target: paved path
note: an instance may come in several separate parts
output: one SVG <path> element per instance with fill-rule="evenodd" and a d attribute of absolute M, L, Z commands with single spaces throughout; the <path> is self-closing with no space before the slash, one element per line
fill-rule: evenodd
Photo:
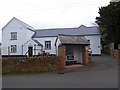
<path fill-rule="evenodd" d="M 118 66 L 116 60 L 106 55 L 101 55 L 103 56 L 96 56 L 92 57 L 92 59 L 89 65 L 84 68 L 80 70 L 69 72 L 63 73 L 65 74 L 49 73 L 47 75 L 47 73 L 32 75 L 16 75 L 18 76 L 12 75 L 7 75 L 3 76 L 3 88 L 117 88 L 118 86 Z"/>

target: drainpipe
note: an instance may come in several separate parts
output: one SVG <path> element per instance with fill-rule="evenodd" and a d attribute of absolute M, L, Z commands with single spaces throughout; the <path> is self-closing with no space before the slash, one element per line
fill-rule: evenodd
<path fill-rule="evenodd" d="M 23 54 L 23 44 L 22 46 L 22 56 Z"/>
<path fill-rule="evenodd" d="M 8 55 L 10 55 L 10 47 L 8 45 Z"/>

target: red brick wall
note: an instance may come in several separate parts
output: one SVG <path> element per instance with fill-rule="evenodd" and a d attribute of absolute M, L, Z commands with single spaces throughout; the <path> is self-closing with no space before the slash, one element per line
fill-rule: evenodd
<path fill-rule="evenodd" d="M 114 43 L 111 43 L 107 45 L 108 49 L 107 48 L 107 53 L 114 58 L 119 59 L 120 59 L 120 50 L 114 50 Z"/>
<path fill-rule="evenodd" d="M 83 45 L 83 64 L 86 65 L 89 63 L 89 57 L 88 52 L 85 45 L 84 47 Z"/>
<path fill-rule="evenodd" d="M 61 66 L 61 61 L 60 56 L 50 56 L 46 57 L 48 56 L 44 56 L 42 57 L 6 57 L 2 58 L 2 72 L 3 74 L 8 73 L 12 73 L 16 72 L 23 73 L 37 73 L 44 72 L 55 71 L 59 71 L 59 68 L 57 67 Z"/>
<path fill-rule="evenodd" d="M 65 45 L 62 45 L 58 47 L 58 55 L 60 56 L 60 60 L 61 62 L 60 61 L 59 71 L 62 72 L 63 72 L 68 69 L 66 66 L 66 49 Z M 89 60 L 88 52 L 85 45 L 84 47 L 83 45 L 83 52 L 82 50 L 83 56 L 83 64 L 86 65 L 88 64 Z M 73 69 L 74 69 L 74 68 L 73 67 Z"/>
<path fill-rule="evenodd" d="M 120 59 L 120 50 L 114 50 L 113 53 L 113 57 L 117 59 Z"/>
<path fill-rule="evenodd" d="M 65 65 L 66 57 L 66 52 L 65 45 L 62 45 L 58 47 L 58 55 L 62 57 L 63 63 L 62 61 L 63 66 L 67 66 Z M 83 50 L 82 48 L 83 58 L 83 64 L 86 65 L 87 65 L 89 61 L 89 57 L 88 52 L 86 48 L 86 46 L 82 46 Z"/>
<path fill-rule="evenodd" d="M 58 46 L 58 54 L 60 57 L 61 62 L 59 68 L 60 71 L 64 71 L 65 70 L 66 62 L 65 63 L 66 59 L 66 50 L 65 45 L 62 45 Z"/>

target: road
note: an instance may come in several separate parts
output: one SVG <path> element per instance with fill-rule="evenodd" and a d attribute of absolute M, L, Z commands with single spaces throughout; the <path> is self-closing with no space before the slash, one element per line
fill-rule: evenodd
<path fill-rule="evenodd" d="M 109 56 L 105 55 L 101 55 L 103 56 L 93 56 L 91 61 L 88 65 L 83 68 L 79 70 L 67 72 L 63 73 L 65 74 L 49 73 L 36 74 L 28 75 L 4 75 L 2 79 L 4 80 L 2 82 L 3 88 L 118 88 L 118 66 L 117 61 Z"/>

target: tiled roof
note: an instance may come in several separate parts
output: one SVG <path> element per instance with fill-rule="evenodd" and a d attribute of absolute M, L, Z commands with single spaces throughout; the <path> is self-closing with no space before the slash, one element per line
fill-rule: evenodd
<path fill-rule="evenodd" d="M 87 41 L 85 37 L 81 36 L 77 36 L 65 35 L 59 35 L 58 37 L 62 45 L 63 44 L 71 44 L 84 45 L 88 45 L 91 44 Z"/>
<path fill-rule="evenodd" d="M 35 35 L 34 33 L 33 38 L 46 37 L 50 37 L 57 36 L 59 34 L 73 35 L 87 35 L 85 36 L 90 35 L 100 35 L 99 29 L 96 27 L 89 27 L 81 26 L 77 28 L 63 28 L 49 29 L 45 29 L 35 30 Z"/>

